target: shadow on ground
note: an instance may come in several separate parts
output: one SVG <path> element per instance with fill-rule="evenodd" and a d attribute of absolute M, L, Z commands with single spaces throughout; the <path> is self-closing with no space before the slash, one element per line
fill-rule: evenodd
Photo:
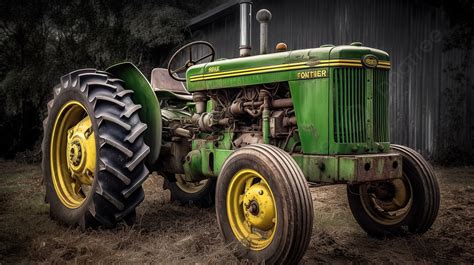
<path fill-rule="evenodd" d="M 137 211 L 137 224 L 132 227 L 123 225 L 111 230 L 91 230 L 83 231 L 58 225 L 49 219 L 48 208 L 43 199 L 44 190 L 41 185 L 41 172 L 38 165 L 19 164 L 14 162 L 0 162 L 0 263 L 22 262 L 27 263 L 35 262 L 106 263 L 116 262 L 195 263 L 240 263 L 222 241 L 219 234 L 214 209 L 203 209 L 184 207 L 169 202 L 169 192 L 162 189 L 162 179 L 158 176 L 152 175 L 145 183 L 146 198 Z M 391 263 L 421 262 L 432 263 L 474 263 L 474 166 L 465 168 L 437 168 L 437 173 L 442 192 L 442 201 L 440 213 L 432 229 L 422 236 L 381 240 L 370 238 L 359 228 L 349 211 L 345 195 L 345 186 L 330 186 L 311 189 L 315 208 L 315 220 L 311 243 L 301 263 L 332 263 L 336 262 Z"/>

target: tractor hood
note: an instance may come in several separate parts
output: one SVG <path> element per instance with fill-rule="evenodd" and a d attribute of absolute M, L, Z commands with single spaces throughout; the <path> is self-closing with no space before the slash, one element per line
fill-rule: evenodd
<path fill-rule="evenodd" d="M 187 84 L 187 88 L 189 92 L 230 87 L 236 87 L 268 83 L 272 83 L 302 79 L 308 79 L 326 77 L 328 73 L 327 67 L 365 67 L 390 69 L 389 55 L 385 52 L 377 49 L 361 46 L 359 42 L 349 45 L 324 47 L 283 52 L 261 55 L 231 59 L 223 59 L 203 64 L 196 65 L 189 68 L 186 74 Z"/>

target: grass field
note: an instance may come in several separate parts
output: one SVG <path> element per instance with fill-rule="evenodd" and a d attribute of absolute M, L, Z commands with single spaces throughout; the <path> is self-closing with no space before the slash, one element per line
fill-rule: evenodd
<path fill-rule="evenodd" d="M 41 173 L 39 165 L 0 161 L 0 264 L 11 263 L 105 263 L 125 262 L 174 264 L 179 263 L 222 264 L 239 264 L 230 251 L 222 242 L 218 229 L 214 209 L 203 209 L 184 207 L 169 202 L 169 192 L 162 189 L 162 178 L 153 174 L 144 184 L 146 195 L 145 200 L 137 210 L 137 224 L 132 227 L 123 225 L 111 230 L 90 230 L 84 231 L 59 225 L 49 219 L 48 205 L 44 203 L 44 189 L 41 184 Z M 464 168 L 436 168 L 441 190 L 441 209 L 433 228 L 422 236 L 381 240 L 370 238 L 359 228 L 349 211 L 345 194 L 345 186 L 334 186 L 311 188 L 315 210 L 315 220 L 311 243 L 302 263 L 345 263 L 349 262 L 378 263 L 474 263 L 474 166 Z"/>

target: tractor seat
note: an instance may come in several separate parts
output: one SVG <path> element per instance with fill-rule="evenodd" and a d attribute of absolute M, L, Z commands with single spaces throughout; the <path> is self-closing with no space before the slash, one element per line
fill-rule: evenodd
<path fill-rule="evenodd" d="M 164 68 L 153 68 L 151 76 L 151 84 L 154 91 L 156 92 L 160 99 L 164 97 L 175 97 L 179 99 L 186 100 L 192 100 L 192 96 L 186 89 L 184 83 L 175 80 L 168 74 L 168 70 Z"/>

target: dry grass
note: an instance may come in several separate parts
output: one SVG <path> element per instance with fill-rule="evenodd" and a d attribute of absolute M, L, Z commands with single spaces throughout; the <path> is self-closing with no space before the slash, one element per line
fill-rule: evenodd
<path fill-rule="evenodd" d="M 214 209 L 200 209 L 183 207 L 170 203 L 168 191 L 162 191 L 162 178 L 152 175 L 145 184 L 146 199 L 138 209 L 138 223 L 132 227 L 122 225 L 113 230 L 83 231 L 58 225 L 48 218 L 48 207 L 43 201 L 44 190 L 41 185 L 41 173 L 38 165 L 19 164 L 12 162 L 0 162 L 0 263 L 115 263 L 120 262 L 135 263 L 192 264 L 199 263 L 238 264 L 231 251 L 223 245 L 217 226 Z M 474 263 L 474 246 L 474 167 L 469 168 L 437 169 L 440 184 L 442 188 L 442 202 L 440 214 L 432 229 L 423 236 L 413 236 L 401 239 L 379 240 L 370 238 L 358 227 L 349 211 L 345 196 L 345 186 L 331 186 L 311 189 L 315 206 L 315 221 L 311 244 L 302 262 L 307 263 L 345 263 L 349 262 L 378 263 L 402 263 L 411 262 L 434 263 Z"/>

